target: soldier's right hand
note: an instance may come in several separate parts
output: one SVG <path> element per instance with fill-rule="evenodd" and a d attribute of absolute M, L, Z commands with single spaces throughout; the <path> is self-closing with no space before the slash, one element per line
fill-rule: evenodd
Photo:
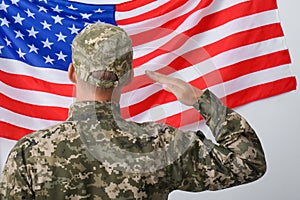
<path fill-rule="evenodd" d="M 180 102 L 186 105 L 190 106 L 194 104 L 197 100 L 203 93 L 203 91 L 199 89 L 180 79 L 167 76 L 157 72 L 146 70 L 146 74 L 149 78 L 162 84 L 162 85 L 164 89 L 165 90 L 174 94 Z"/>

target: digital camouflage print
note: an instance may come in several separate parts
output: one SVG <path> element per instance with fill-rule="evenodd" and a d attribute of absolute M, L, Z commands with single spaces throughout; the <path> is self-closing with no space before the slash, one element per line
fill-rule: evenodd
<path fill-rule="evenodd" d="M 132 41 L 126 32 L 120 27 L 104 23 L 88 24 L 74 39 L 72 43 L 72 60 L 76 73 L 80 79 L 98 87 L 107 88 L 116 87 L 123 80 L 127 80 L 128 73 L 132 68 L 132 58 L 133 54 L 132 49 Z M 113 82 L 112 81 L 102 80 L 96 78 L 92 76 L 92 73 L 100 70 L 104 70 L 112 72 L 117 76 L 118 80 Z"/>
<path fill-rule="evenodd" d="M 90 101 L 74 103 L 71 107 L 68 120 L 65 122 L 47 129 L 41 130 L 22 138 L 11 151 L 3 172 L 0 184 L 0 199 L 57 199 L 101 199 L 105 200 L 144 199 L 155 200 L 167 199 L 170 192 L 174 190 L 181 190 L 197 192 L 208 190 L 218 190 L 254 181 L 263 175 L 266 169 L 265 157 L 258 137 L 243 117 L 232 110 L 224 106 L 218 98 L 210 92 L 207 89 L 194 105 L 194 106 L 205 119 L 207 124 L 214 134 L 217 144 L 207 139 L 201 131 L 191 132 L 185 132 L 163 124 L 158 124 L 153 122 L 141 123 L 128 122 L 120 117 L 118 105 L 110 102 L 96 102 Z"/>

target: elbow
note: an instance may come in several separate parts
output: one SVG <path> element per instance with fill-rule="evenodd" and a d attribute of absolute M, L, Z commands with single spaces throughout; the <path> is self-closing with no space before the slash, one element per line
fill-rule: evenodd
<path fill-rule="evenodd" d="M 248 181 L 248 182 L 252 182 L 257 180 L 261 178 L 266 174 L 267 168 L 267 164 L 265 158 L 261 159 L 260 160 L 260 161 L 252 165 L 251 165 L 250 169 L 251 169 L 249 173 L 250 175 Z"/>
<path fill-rule="evenodd" d="M 257 171 L 259 175 L 258 178 L 259 178 L 263 177 L 267 170 L 267 164 L 265 154 L 264 155 L 263 150 L 261 154 L 259 157 L 260 159 L 257 160 Z"/>
<path fill-rule="evenodd" d="M 265 157 L 259 166 L 257 170 L 258 175 L 259 174 L 257 178 L 258 179 L 262 177 L 263 177 L 267 170 L 267 163 L 265 159 Z"/>
<path fill-rule="evenodd" d="M 258 146 L 254 152 L 253 156 L 249 157 L 248 158 L 246 162 L 247 162 L 249 172 L 250 176 L 249 176 L 251 180 L 249 182 L 257 180 L 261 178 L 266 174 L 267 170 L 267 164 L 266 157 L 264 153 L 263 149 L 260 145 L 260 149 Z"/>

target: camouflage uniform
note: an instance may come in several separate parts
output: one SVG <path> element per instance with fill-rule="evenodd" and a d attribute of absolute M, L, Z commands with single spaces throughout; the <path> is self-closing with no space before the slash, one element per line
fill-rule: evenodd
<path fill-rule="evenodd" d="M 216 138 L 218 146 L 206 139 L 202 131 L 192 132 L 184 132 L 164 124 L 127 122 L 120 117 L 112 113 L 112 102 L 78 102 L 72 105 L 69 118 L 66 122 L 24 137 L 16 145 L 11 152 L 3 172 L 0 190 L 1 199 L 136 199 L 166 199 L 171 191 L 177 189 L 197 192 L 207 190 L 217 190 L 238 185 L 256 180 L 264 174 L 266 166 L 263 151 L 258 138 L 246 121 L 237 113 L 227 108 L 211 93 L 207 90 L 194 106 L 202 115 Z M 153 169 L 143 171 L 144 161 L 140 161 L 141 165 L 139 170 L 132 169 L 126 170 L 135 166 L 118 167 L 108 159 L 96 159 L 97 155 L 87 148 L 84 132 L 92 129 L 96 130 L 88 137 L 92 146 L 105 146 L 106 143 L 110 143 L 129 152 L 145 154 L 156 151 L 167 152 L 171 148 L 173 155 L 184 142 L 193 141 L 185 151 L 178 151 L 178 158 L 174 160 L 174 156 L 167 153 L 161 157 L 151 158 L 153 162 Z M 135 127 L 139 127 L 149 134 L 146 138 L 143 133 L 133 134 Z M 179 135 L 181 143 L 176 145 L 171 142 Z M 96 109 L 96 113 L 91 115 L 91 111 Z M 217 117 L 225 115 L 224 120 Z M 167 163 L 164 167 L 158 163 Z"/>
<path fill-rule="evenodd" d="M 189 131 L 185 132 L 170 126 L 153 122 L 139 123 L 125 121 L 120 115 L 120 109 L 117 103 L 102 101 L 88 101 L 76 102 L 71 106 L 68 119 L 64 122 L 55 126 L 33 133 L 22 138 L 11 151 L 4 169 L 0 183 L 0 199 L 105 199 L 167 199 L 169 193 L 175 189 L 198 192 L 206 190 L 217 190 L 254 181 L 263 175 L 266 169 L 264 154 L 259 140 L 253 129 L 249 125 L 240 115 L 223 105 L 219 99 L 207 89 L 194 105 L 195 109 L 203 116 L 215 137 L 217 144 L 207 139 L 201 131 L 193 132 Z M 76 44 L 83 35 L 79 35 L 74 44 L 76 48 L 72 50 L 77 55 L 73 59 L 79 77 L 86 81 L 99 87 L 115 87 L 121 83 L 123 77 L 130 69 L 130 62 L 132 54 L 130 48 L 125 51 L 125 56 L 121 59 L 116 58 L 103 65 L 104 61 L 97 64 L 102 68 L 114 72 L 118 78 L 117 82 L 108 82 L 91 78 L 90 72 L 97 70 L 88 64 L 96 58 L 76 60 L 82 52 L 93 57 L 93 53 L 83 52 L 87 49 L 75 50 L 82 44 L 94 44 L 94 48 L 98 48 L 98 35 L 95 39 L 88 38 Z M 113 27 L 109 26 L 115 33 L 124 35 Z M 93 33 L 92 29 L 86 28 L 88 32 Z M 101 49 L 107 50 L 104 43 Z M 123 47 L 128 48 L 128 41 Z M 109 45 L 113 44 L 110 40 Z"/>

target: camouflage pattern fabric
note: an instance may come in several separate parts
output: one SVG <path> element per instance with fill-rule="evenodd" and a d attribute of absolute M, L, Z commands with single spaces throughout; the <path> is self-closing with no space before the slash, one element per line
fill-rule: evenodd
<path fill-rule="evenodd" d="M 99 102 L 87 101 L 74 103 L 71 107 L 69 117 L 67 121 L 58 125 L 28 135 L 19 140 L 11 152 L 4 169 L 0 183 L 0 199 L 101 199 L 105 200 L 112 199 L 145 199 L 156 200 L 167 199 L 170 192 L 176 189 L 197 192 L 208 190 L 218 190 L 254 181 L 265 173 L 266 165 L 264 154 L 258 137 L 243 117 L 223 105 L 215 95 L 206 90 L 194 105 L 194 106 L 205 119 L 207 124 L 214 134 L 217 144 L 207 139 L 201 131 L 191 132 L 184 132 L 164 124 L 127 122 L 120 117 L 118 105 L 110 102 Z M 128 156 L 121 153 L 122 151 L 127 152 Z"/>
<path fill-rule="evenodd" d="M 127 79 L 129 72 L 132 68 L 132 41 L 125 31 L 121 28 L 110 24 L 102 23 L 88 24 L 74 39 L 72 43 L 72 61 L 74 65 L 77 76 L 84 81 L 86 81 L 98 87 L 107 88 L 116 87 L 121 82 Z M 106 70 L 114 73 L 118 78 L 118 80 L 113 82 L 112 81 L 102 80 L 96 78 L 92 76 L 92 73 L 101 70 Z"/>

